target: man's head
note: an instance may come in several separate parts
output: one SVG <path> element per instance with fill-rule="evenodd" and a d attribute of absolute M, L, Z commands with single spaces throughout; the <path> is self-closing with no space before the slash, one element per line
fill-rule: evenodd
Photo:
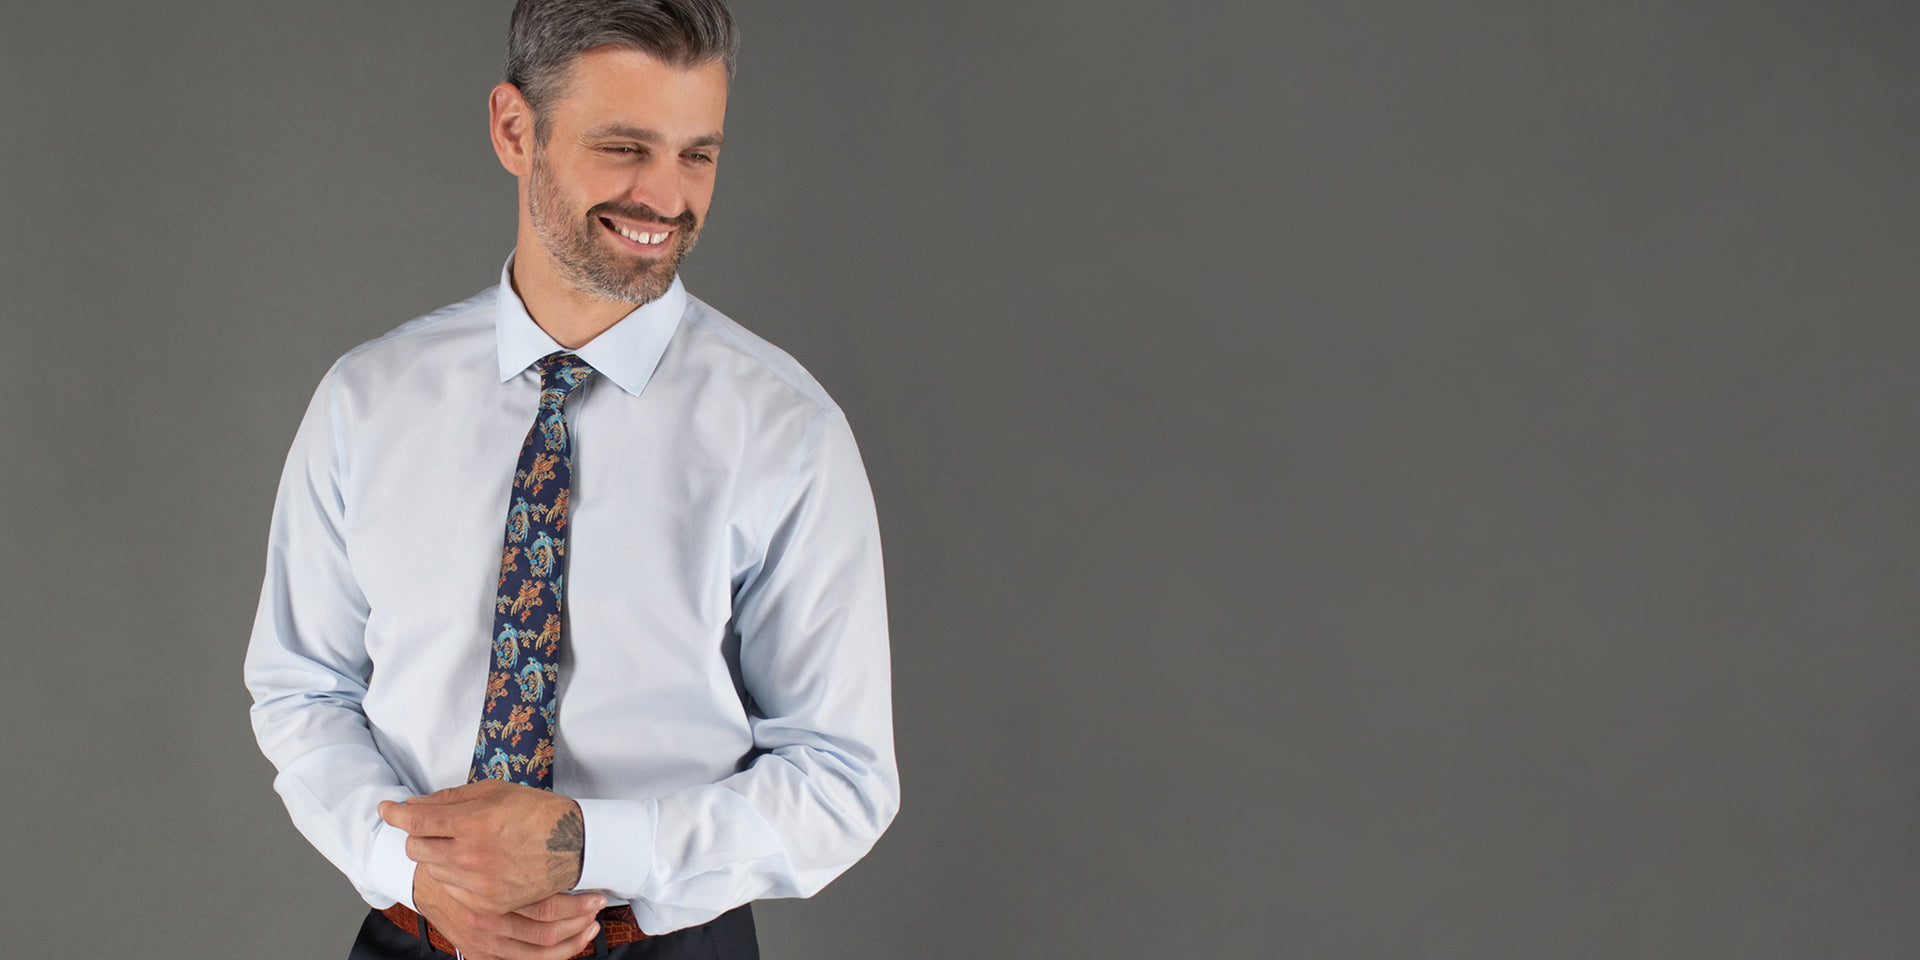
<path fill-rule="evenodd" d="M 536 276 L 551 275 L 574 293 L 604 300 L 647 302 L 665 293 L 682 258 L 698 237 L 711 197 L 738 34 L 721 0 L 519 0 L 512 17 L 506 78 L 490 99 L 492 135 L 502 163 L 521 180 L 522 206 L 519 262 Z"/>

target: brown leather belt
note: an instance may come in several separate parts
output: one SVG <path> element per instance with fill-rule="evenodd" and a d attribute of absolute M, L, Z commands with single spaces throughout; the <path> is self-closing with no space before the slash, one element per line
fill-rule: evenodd
<path fill-rule="evenodd" d="M 595 916 L 601 927 L 596 943 L 575 954 L 575 958 L 597 956 L 598 942 L 603 940 L 606 949 L 617 947 L 648 937 L 638 925 L 630 906 L 620 905 L 603 909 Z M 379 911 L 407 934 L 418 935 L 424 927 L 431 947 L 451 955 L 458 953 L 453 944 L 429 924 L 423 924 L 421 916 L 400 902 Z"/>

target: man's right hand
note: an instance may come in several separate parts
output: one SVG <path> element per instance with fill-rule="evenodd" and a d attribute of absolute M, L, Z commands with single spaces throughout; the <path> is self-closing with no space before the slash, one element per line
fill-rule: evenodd
<path fill-rule="evenodd" d="M 599 928 L 594 916 L 607 902 L 601 895 L 560 893 L 505 914 L 488 914 L 462 906 L 424 869 L 416 869 L 413 884 L 414 903 L 418 911 L 469 960 L 564 960 L 590 947 Z"/>

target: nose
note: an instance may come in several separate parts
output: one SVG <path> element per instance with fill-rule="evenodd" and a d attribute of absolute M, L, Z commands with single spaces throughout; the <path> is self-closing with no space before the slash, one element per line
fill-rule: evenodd
<path fill-rule="evenodd" d="M 626 196 L 631 203 L 649 207 L 665 220 L 680 216 L 686 210 L 686 199 L 681 187 L 680 176 L 673 157 L 665 157 L 637 166 Z"/>

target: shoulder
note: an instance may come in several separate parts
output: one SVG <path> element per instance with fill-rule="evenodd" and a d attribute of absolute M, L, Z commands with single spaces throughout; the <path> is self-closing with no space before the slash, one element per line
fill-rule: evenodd
<path fill-rule="evenodd" d="M 721 378 L 728 394 L 756 406 L 783 407 L 800 414 L 838 414 L 839 407 L 816 379 L 792 356 L 696 297 L 690 295 L 682 319 L 678 361 L 706 378 Z"/>
<path fill-rule="evenodd" d="M 409 320 L 390 331 L 349 350 L 337 360 L 325 379 L 334 391 L 361 394 L 404 383 L 437 380 L 462 369 L 485 363 L 493 354 L 497 286 L 487 288 L 473 296 Z"/>

